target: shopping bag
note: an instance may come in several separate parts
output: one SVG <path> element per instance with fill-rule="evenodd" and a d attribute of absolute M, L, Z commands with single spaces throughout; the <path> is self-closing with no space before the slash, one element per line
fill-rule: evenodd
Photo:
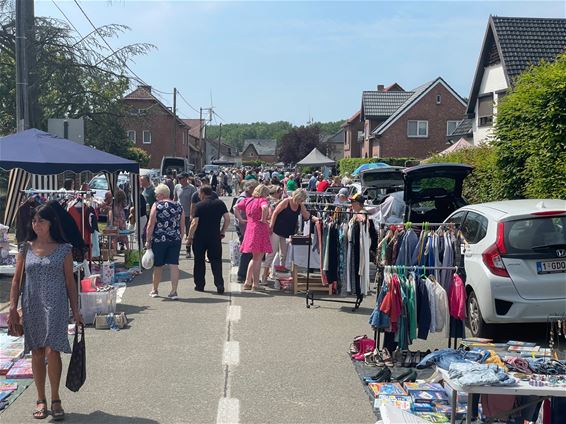
<path fill-rule="evenodd" d="M 115 272 L 113 263 L 109 261 L 107 261 L 103 263 L 102 272 L 102 283 L 105 285 L 109 285 L 113 283 L 114 281 L 114 272 Z"/>
<path fill-rule="evenodd" d="M 147 249 L 142 258 L 142 264 L 143 268 L 147 269 L 151 269 L 153 267 L 154 261 L 154 255 L 152 249 Z"/>
<path fill-rule="evenodd" d="M 72 353 L 68 369 L 66 381 L 66 387 L 73 392 L 77 392 L 83 385 L 86 379 L 86 350 L 84 332 L 84 326 L 77 325 L 75 328 L 75 333 L 74 337 Z M 79 332 L 80 334 L 80 342 L 79 339 Z"/>
<path fill-rule="evenodd" d="M 232 266 L 238 266 L 240 261 L 240 244 L 238 240 L 231 240 L 229 244 L 230 254 L 230 258 Z"/>
<path fill-rule="evenodd" d="M 127 268 L 132 268 L 140 265 L 139 264 L 140 255 L 138 250 L 130 250 L 125 252 L 125 264 Z"/>

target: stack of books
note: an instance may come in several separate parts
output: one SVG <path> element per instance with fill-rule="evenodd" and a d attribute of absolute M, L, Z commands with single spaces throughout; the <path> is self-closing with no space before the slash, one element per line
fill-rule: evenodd
<path fill-rule="evenodd" d="M 6 375 L 7 378 L 14 379 L 29 379 L 33 378 L 32 365 L 31 358 L 26 357 L 18 360 L 10 369 Z"/>

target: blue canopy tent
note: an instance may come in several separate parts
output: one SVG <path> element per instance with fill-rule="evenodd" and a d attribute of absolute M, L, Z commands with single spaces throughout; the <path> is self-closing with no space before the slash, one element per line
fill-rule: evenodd
<path fill-rule="evenodd" d="M 361 172 L 370 169 L 374 169 L 384 167 L 388 167 L 389 165 L 385 163 L 381 162 L 373 162 L 371 163 L 366 163 L 359 166 L 352 174 L 352 176 L 356 176 L 357 175 Z"/>
<path fill-rule="evenodd" d="M 4 224 L 11 225 L 23 196 L 22 190 L 26 189 L 32 175 L 36 177 L 51 176 L 67 171 L 78 173 L 88 171 L 95 173 L 104 172 L 108 175 L 110 191 L 114 192 L 116 181 L 115 175 L 120 172 L 129 172 L 131 179 L 132 197 L 136 212 L 139 216 L 139 185 L 138 180 L 139 166 L 137 162 L 129 160 L 35 129 L 31 129 L 0 138 L 0 168 L 10 171 L 9 178 Z M 138 247 L 140 242 L 140 236 L 138 227 Z"/>

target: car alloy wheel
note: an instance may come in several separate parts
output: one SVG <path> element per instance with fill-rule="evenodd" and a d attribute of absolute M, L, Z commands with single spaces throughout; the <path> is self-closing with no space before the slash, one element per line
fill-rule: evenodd
<path fill-rule="evenodd" d="M 481 324 L 481 320 L 482 320 L 478 302 L 476 297 L 474 293 L 472 292 L 469 299 L 468 305 L 469 323 L 471 332 L 474 336 L 478 336 L 480 331 Z"/>

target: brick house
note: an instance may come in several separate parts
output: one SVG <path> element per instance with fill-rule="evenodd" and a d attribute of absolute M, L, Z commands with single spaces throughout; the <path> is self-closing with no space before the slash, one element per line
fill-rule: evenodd
<path fill-rule="evenodd" d="M 473 135 L 473 142 L 476 146 L 490 139 L 499 101 L 504 97 L 516 78 L 530 66 L 538 64 L 541 60 L 552 61 L 560 54 L 566 50 L 566 19 L 556 18 L 531 18 L 490 16 L 484 38 L 469 97 L 469 102 L 466 112 L 467 118 L 471 120 L 471 131 Z"/>
<path fill-rule="evenodd" d="M 193 165 L 195 170 L 200 170 L 205 163 L 204 143 L 201 141 L 205 138 L 206 122 L 204 119 L 183 119 L 183 122 L 189 126 L 189 162 Z"/>
<path fill-rule="evenodd" d="M 337 161 L 344 158 L 344 148 L 345 132 L 344 128 L 340 128 L 337 132 L 331 135 L 321 135 L 321 149 L 325 155 L 334 160 Z"/>
<path fill-rule="evenodd" d="M 363 144 L 364 136 L 364 131 L 363 133 L 364 126 L 360 118 L 361 111 L 358 111 L 343 124 L 340 126 L 344 131 L 344 145 L 343 152 L 344 158 L 352 158 L 361 157 L 361 145 Z"/>
<path fill-rule="evenodd" d="M 244 141 L 241 157 L 242 163 L 254 161 L 260 161 L 268 163 L 275 163 L 276 161 L 277 140 L 271 139 L 248 139 Z"/>
<path fill-rule="evenodd" d="M 360 119 L 364 126 L 364 136 L 360 154 L 361 157 L 411 157 L 423 159 L 433 154 L 444 150 L 447 146 L 447 135 L 451 134 L 462 118 L 461 114 L 466 108 L 466 102 L 439 76 L 434 80 L 424 84 L 411 91 L 404 91 L 397 83 L 385 88 L 380 85 L 377 91 L 363 91 Z"/>
<path fill-rule="evenodd" d="M 136 147 L 143 148 L 150 156 L 149 168 L 160 168 L 163 156 L 173 156 L 187 158 L 190 162 L 189 145 L 189 125 L 179 118 L 174 116 L 173 112 L 152 94 L 151 86 L 141 85 L 124 97 L 123 101 L 126 107 L 126 115 L 122 120 L 122 124 L 127 133 L 129 139 L 133 141 Z M 173 122 L 176 122 L 176 139 L 173 143 Z"/>

